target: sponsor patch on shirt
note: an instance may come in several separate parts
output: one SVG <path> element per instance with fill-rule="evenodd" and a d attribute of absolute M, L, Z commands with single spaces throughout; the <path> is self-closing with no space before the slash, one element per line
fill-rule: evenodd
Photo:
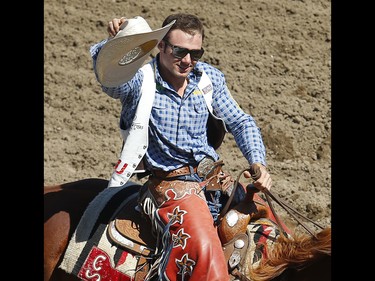
<path fill-rule="evenodd" d="M 208 85 L 202 89 L 203 93 L 206 94 L 214 89 L 212 89 L 212 84 L 210 84 Z"/>
<path fill-rule="evenodd" d="M 194 96 L 195 95 L 199 95 L 202 94 L 200 90 L 197 89 L 193 91 Z"/>

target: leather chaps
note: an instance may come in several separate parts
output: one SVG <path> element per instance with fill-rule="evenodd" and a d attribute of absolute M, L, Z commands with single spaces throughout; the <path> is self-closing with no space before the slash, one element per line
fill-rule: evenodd
<path fill-rule="evenodd" d="M 200 184 L 192 181 L 170 180 L 161 179 L 150 175 L 148 180 L 144 185 L 139 200 L 139 204 L 144 212 L 150 219 L 159 242 L 155 253 L 160 255 L 153 265 L 154 269 L 163 280 L 177 281 L 230 281 L 227 264 L 215 224 L 206 201 L 204 193 Z"/>

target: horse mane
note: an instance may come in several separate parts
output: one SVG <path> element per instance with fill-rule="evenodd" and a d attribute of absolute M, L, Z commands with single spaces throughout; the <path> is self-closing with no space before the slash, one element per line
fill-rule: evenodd
<path fill-rule="evenodd" d="M 257 281 L 262 281 L 271 280 L 283 273 L 286 269 L 290 268 L 301 269 L 309 265 L 320 258 L 331 255 L 331 228 L 326 228 L 316 234 L 315 237 L 302 233 L 296 233 L 290 234 L 290 238 L 284 235 L 279 235 L 275 243 L 270 248 L 265 245 L 266 249 L 267 257 L 263 256 L 257 267 L 250 266 L 248 271 L 252 280 Z"/>

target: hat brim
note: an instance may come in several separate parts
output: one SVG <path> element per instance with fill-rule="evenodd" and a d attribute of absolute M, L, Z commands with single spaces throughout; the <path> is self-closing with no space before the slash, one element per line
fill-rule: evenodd
<path fill-rule="evenodd" d="M 137 71 L 143 64 L 151 52 L 170 29 L 174 22 L 171 23 L 162 28 L 150 32 L 142 33 L 120 37 L 114 37 L 105 44 L 100 51 L 96 63 L 96 69 L 98 80 L 103 86 L 110 87 L 116 87 L 130 80 L 134 76 Z"/>

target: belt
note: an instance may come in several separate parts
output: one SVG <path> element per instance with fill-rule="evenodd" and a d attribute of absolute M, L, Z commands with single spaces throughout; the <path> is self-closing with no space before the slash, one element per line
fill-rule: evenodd
<path fill-rule="evenodd" d="M 189 169 L 192 168 L 193 172 L 193 173 L 197 173 L 197 167 L 188 166 L 184 166 L 171 171 L 155 170 L 151 170 L 151 173 L 155 176 L 162 179 L 165 178 L 171 178 L 181 176 L 188 175 L 192 174 L 192 171 Z"/>

